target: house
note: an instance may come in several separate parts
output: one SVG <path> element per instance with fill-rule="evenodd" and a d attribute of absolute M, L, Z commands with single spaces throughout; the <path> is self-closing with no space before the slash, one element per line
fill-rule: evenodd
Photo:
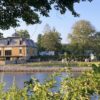
<path fill-rule="evenodd" d="M 6 63 L 9 62 L 13 61 L 11 62 L 15 63 L 19 61 L 24 60 L 24 61 L 28 60 L 32 57 L 37 55 L 37 47 L 33 40 L 25 38 L 23 38 L 19 37 L 17 33 L 15 33 L 11 36 L 13 37 L 1 38 L 0 41 L 0 64 Z"/>

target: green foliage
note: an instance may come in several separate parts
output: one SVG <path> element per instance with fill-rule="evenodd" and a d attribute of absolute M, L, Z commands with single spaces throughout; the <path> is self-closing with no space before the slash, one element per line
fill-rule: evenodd
<path fill-rule="evenodd" d="M 94 36 L 93 37 L 94 46 L 93 44 L 92 47 L 95 53 L 96 53 L 96 57 L 100 60 L 100 52 L 99 47 L 100 49 L 100 43 L 99 45 L 100 41 L 100 32 L 96 32 Z"/>
<path fill-rule="evenodd" d="M 80 76 L 76 78 L 71 78 L 73 77 L 69 78 L 71 77 L 65 79 L 62 83 L 62 87 L 61 90 L 62 88 L 62 93 L 64 93 L 64 100 L 90 100 L 90 96 L 94 94 L 99 94 L 100 91 L 98 87 L 99 85 L 100 80 L 98 81 L 98 76 L 97 78 L 94 74 L 94 72 L 89 72 L 87 73 L 88 72 L 85 73 Z M 100 79 L 100 75 L 99 77 Z"/>
<path fill-rule="evenodd" d="M 78 44 L 78 45 L 86 47 L 84 46 L 86 45 L 87 46 L 88 41 L 90 44 L 91 40 L 91 37 L 94 35 L 95 31 L 94 27 L 92 26 L 90 22 L 83 20 L 79 20 L 81 21 L 76 22 L 73 27 L 72 34 L 69 35 L 69 37 L 71 41 L 72 44 Z M 81 48 L 83 49 L 84 48 L 80 47 Z"/>
<path fill-rule="evenodd" d="M 48 51 L 59 51 L 61 47 L 61 40 L 60 33 L 58 33 L 57 31 L 53 30 L 49 31 L 51 32 L 46 33 L 42 36 L 41 45 L 42 47 Z"/>
<path fill-rule="evenodd" d="M 0 33 L 0 38 L 3 38 L 3 33 Z"/>
<path fill-rule="evenodd" d="M 85 1 L 87 0 L 0 0 L 0 29 L 9 29 L 7 28 L 19 26 L 19 22 L 20 20 L 21 19 L 27 23 L 25 24 L 32 24 L 39 23 L 40 21 L 39 17 L 40 15 L 48 17 L 49 15 L 50 9 L 51 11 L 53 6 L 58 12 L 59 10 L 61 14 L 64 14 L 67 10 L 68 9 L 74 16 L 78 16 L 78 15 L 74 9 L 74 3 L 79 3 L 81 1 Z M 92 1 L 93 0 L 89 0 L 87 1 Z"/>
<path fill-rule="evenodd" d="M 43 51 L 44 49 L 42 46 L 42 35 L 40 34 L 39 33 L 37 41 L 38 51 L 39 52 Z"/>
<path fill-rule="evenodd" d="M 47 61 L 43 62 L 45 61 L 37 62 L 36 62 L 24 64 L 21 66 L 26 66 L 39 67 L 43 66 L 44 67 L 49 67 L 47 66 L 55 67 L 53 66 L 58 67 L 63 67 L 61 68 L 68 67 L 77 67 L 75 66 L 80 67 L 92 67 L 94 65 L 99 66 L 100 64 L 100 62 L 84 62 L 70 61 L 63 61 L 65 62 L 59 61 L 54 61 L 54 59 L 57 59 L 55 58 L 54 57 L 52 61 L 52 57 L 51 60 Z M 47 57 L 46 59 L 48 59 Z M 49 59 L 50 59 L 50 58 L 49 57 Z M 16 67 L 16 66 L 15 65 L 15 67 Z"/>
<path fill-rule="evenodd" d="M 76 22 L 73 27 L 72 29 L 72 33 L 70 34 L 69 35 L 70 43 L 68 44 L 72 47 L 72 51 L 71 54 L 72 52 L 75 56 L 78 55 L 83 57 L 87 57 L 87 52 L 91 51 L 90 52 L 90 53 L 93 52 L 94 48 L 94 47 L 91 46 L 95 45 L 94 38 L 93 38 L 95 34 L 95 30 L 93 26 L 92 27 L 91 23 L 85 20 L 81 20 L 77 22 Z M 89 57 L 89 54 L 88 55 Z"/>
<path fill-rule="evenodd" d="M 16 88 L 16 86 L 14 84 L 8 91 L 4 91 L 3 88 L 4 87 L 1 83 L 0 86 L 0 100 L 28 100 L 29 96 L 28 98 L 27 91 L 27 89 L 25 88 L 21 90 Z"/>
<path fill-rule="evenodd" d="M 30 35 L 27 30 L 20 30 L 16 32 L 18 33 L 18 35 L 23 38 L 30 38 Z"/>
<path fill-rule="evenodd" d="M 69 65 L 67 65 L 66 61 L 65 63 L 62 63 L 58 61 L 53 61 L 53 60 L 50 60 L 45 62 L 42 61 L 42 62 L 33 62 L 33 63 L 28 63 L 28 64 L 25 64 L 26 66 L 32 66 L 32 67 L 41 67 L 42 66 L 42 67 L 54 67 L 55 66 L 55 67 L 64 67 Z M 47 60 L 48 58 L 44 60 Z M 44 58 L 43 58 L 44 59 Z M 50 58 L 49 59 L 50 59 Z M 55 59 L 55 58 L 54 58 Z M 24 65 L 24 64 L 23 65 Z"/>
<path fill-rule="evenodd" d="M 52 74 L 48 79 L 43 82 L 45 83 L 40 83 L 37 79 L 33 78 L 29 81 L 25 82 L 25 87 L 22 89 L 17 89 L 17 88 L 14 83 L 13 86 L 7 91 L 3 91 L 3 87 L 5 86 L 1 83 L 0 86 L 0 100 L 90 100 L 90 97 L 95 94 L 98 95 L 100 95 L 100 64 L 99 66 L 93 65 L 95 68 L 94 70 L 89 72 L 85 72 L 82 74 L 76 77 L 72 77 L 71 71 L 67 70 L 66 71 L 69 76 L 62 76 L 61 72 L 63 71 L 63 70 L 58 73 Z M 52 91 L 53 88 L 56 88 L 55 85 L 57 82 L 55 80 L 56 76 L 60 76 L 62 80 L 58 91 Z"/>

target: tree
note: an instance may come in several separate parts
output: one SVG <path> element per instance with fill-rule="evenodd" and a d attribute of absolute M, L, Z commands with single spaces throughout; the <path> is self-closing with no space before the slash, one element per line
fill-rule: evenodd
<path fill-rule="evenodd" d="M 15 27 L 20 25 L 19 23 L 20 19 L 21 19 L 27 23 L 25 24 L 35 24 L 40 22 L 39 16 L 40 14 L 47 17 L 49 16 L 50 9 L 51 11 L 53 6 L 56 10 L 60 11 L 61 14 L 64 14 L 67 10 L 68 9 L 74 16 L 78 16 L 78 15 L 74 9 L 74 3 L 78 3 L 82 1 L 90 1 L 90 2 L 93 0 L 0 0 L 0 29 L 9 29 L 11 27 Z"/>
<path fill-rule="evenodd" d="M 62 44 L 61 52 L 63 53 L 67 51 L 67 44 Z"/>
<path fill-rule="evenodd" d="M 58 31 L 53 31 L 51 30 L 50 32 L 46 33 L 42 36 L 41 46 L 47 50 L 50 51 L 59 51 L 61 47 L 61 40 L 60 33 L 56 32 Z"/>
<path fill-rule="evenodd" d="M 30 36 L 27 30 L 20 30 L 16 32 L 18 33 L 18 35 L 23 38 L 30 38 Z"/>
<path fill-rule="evenodd" d="M 100 59 L 100 32 L 96 32 L 94 36 L 93 37 L 94 46 L 93 44 L 92 47 L 94 51 L 95 52 L 97 57 Z"/>
<path fill-rule="evenodd" d="M 79 20 L 81 21 L 77 21 L 74 25 L 72 29 L 72 32 L 69 36 L 71 46 L 72 44 L 75 48 L 76 54 L 79 54 L 80 53 L 84 56 L 86 50 L 92 49 L 91 46 L 92 44 L 93 46 L 93 38 L 91 37 L 93 37 L 95 33 L 95 29 L 91 24 L 90 22 L 83 20 Z"/>
<path fill-rule="evenodd" d="M 38 48 L 38 52 L 43 51 L 45 49 L 41 46 L 42 38 L 42 34 L 39 34 L 38 37 L 37 42 Z"/>
<path fill-rule="evenodd" d="M 0 38 L 3 38 L 3 33 L 0 33 Z"/>

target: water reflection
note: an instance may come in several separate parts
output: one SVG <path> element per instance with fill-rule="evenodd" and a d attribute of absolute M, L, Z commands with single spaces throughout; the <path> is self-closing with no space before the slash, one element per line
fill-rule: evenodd
<path fill-rule="evenodd" d="M 23 88 L 24 86 L 24 82 L 27 81 L 28 81 L 33 77 L 37 78 L 41 83 L 45 82 L 43 81 L 47 79 L 49 74 L 54 74 L 52 73 L 45 73 L 47 72 L 41 73 L 17 73 L 19 72 L 11 73 L 13 72 L 9 73 L 1 72 L 0 75 L 0 82 L 4 82 L 5 84 L 5 89 L 7 90 L 12 86 L 13 82 L 13 80 L 15 80 L 16 86 L 19 88 Z"/>
<path fill-rule="evenodd" d="M 12 72 L 6 73 L 8 72 L 1 72 L 0 75 L 0 82 L 2 82 L 6 83 L 5 86 L 5 90 L 7 90 L 12 86 L 13 82 L 13 80 L 15 80 L 16 86 L 19 88 L 23 88 L 24 86 L 24 82 L 27 81 L 28 81 L 33 77 L 37 78 L 40 82 L 41 83 L 45 82 L 43 81 L 49 78 L 49 74 L 50 75 L 54 73 L 42 72 L 30 73 L 26 73 Z M 57 87 L 57 91 L 59 89 L 61 80 L 62 80 L 60 76 L 58 76 L 54 79 L 58 82 L 55 84 Z M 63 78 L 64 77 L 68 77 L 68 73 L 62 73 Z M 77 76 L 78 74 L 79 73 L 76 74 L 75 72 L 74 75 Z"/>

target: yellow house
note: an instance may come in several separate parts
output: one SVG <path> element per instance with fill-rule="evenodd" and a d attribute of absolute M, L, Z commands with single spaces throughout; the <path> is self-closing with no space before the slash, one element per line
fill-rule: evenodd
<path fill-rule="evenodd" d="M 0 39 L 0 64 L 12 61 L 12 62 L 16 63 L 14 62 L 23 60 L 25 61 L 28 60 L 32 57 L 37 55 L 37 49 L 36 45 L 33 41 L 33 40 L 25 38 L 23 38 L 16 36 L 12 36 L 14 37 L 9 37 Z"/>

